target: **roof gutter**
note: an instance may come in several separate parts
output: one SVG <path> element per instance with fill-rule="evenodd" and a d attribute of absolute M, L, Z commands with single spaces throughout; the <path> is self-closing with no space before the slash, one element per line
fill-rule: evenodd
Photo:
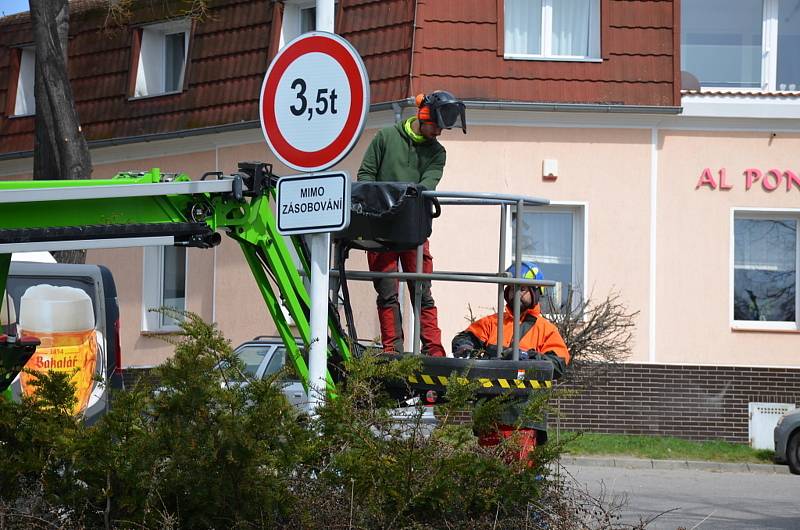
<path fill-rule="evenodd" d="M 500 101 L 462 100 L 468 109 L 490 110 L 554 112 L 610 113 L 676 115 L 682 112 L 682 107 L 676 106 L 629 105 L 611 104 L 584 104 Z M 398 107 L 415 107 L 414 97 L 400 100 L 378 103 L 370 106 L 370 111 L 394 110 Z"/>
<path fill-rule="evenodd" d="M 184 138 L 252 129 L 260 127 L 260 120 L 251 120 L 230 124 L 177 131 L 132 136 L 99 140 L 92 140 L 87 142 L 90 149 L 159 141 Z M 0 154 L 0 161 L 12 159 L 25 158 L 33 156 L 33 150 L 27 150 Z"/>
<path fill-rule="evenodd" d="M 668 106 L 627 105 L 609 104 L 587 104 L 487 101 L 463 100 L 468 109 L 503 111 L 568 112 L 636 114 L 676 115 L 682 113 L 682 107 Z M 230 124 L 168 132 L 99 140 L 92 140 L 87 142 L 91 149 L 184 138 L 260 128 L 260 120 L 251 120 Z M 414 97 L 399 100 L 370 104 L 370 112 L 391 110 L 394 114 L 397 122 L 402 115 L 402 109 L 416 106 Z M 0 161 L 33 157 L 33 150 L 0 153 Z"/>

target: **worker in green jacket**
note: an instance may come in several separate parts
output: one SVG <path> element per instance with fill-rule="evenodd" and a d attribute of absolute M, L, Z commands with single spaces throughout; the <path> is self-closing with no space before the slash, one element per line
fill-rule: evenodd
<path fill-rule="evenodd" d="M 357 181 L 398 182 L 409 182 L 418 184 L 429 190 L 435 190 L 442 176 L 446 158 L 445 149 L 437 140 L 443 129 L 450 129 L 458 125 L 466 134 L 465 105 L 447 91 L 437 91 L 430 94 L 417 96 L 417 115 L 392 126 L 380 130 L 367 149 L 357 175 Z M 403 334 L 397 280 L 383 278 L 372 281 L 377 293 L 377 305 L 383 347 L 386 352 L 403 352 Z M 432 356 L 446 356 L 442 343 L 435 303 L 431 294 L 431 281 L 420 282 L 422 298 L 420 321 L 421 326 L 422 352 Z M 414 272 L 416 268 L 416 249 L 398 252 L 368 252 L 369 269 L 374 272 L 398 272 L 398 260 L 406 272 Z M 428 240 L 423 245 L 423 273 L 431 273 L 433 269 Z M 411 299 L 415 296 L 414 282 L 408 282 Z"/>

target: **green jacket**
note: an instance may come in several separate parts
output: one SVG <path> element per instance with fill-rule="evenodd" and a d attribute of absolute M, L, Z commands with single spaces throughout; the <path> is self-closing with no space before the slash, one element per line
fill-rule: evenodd
<path fill-rule="evenodd" d="M 419 183 L 429 190 L 434 190 L 441 178 L 446 159 L 445 148 L 436 139 L 416 144 L 404 130 L 402 121 L 394 126 L 383 128 L 376 135 L 367 149 L 357 175 L 357 181 L 400 182 L 410 182 Z"/>

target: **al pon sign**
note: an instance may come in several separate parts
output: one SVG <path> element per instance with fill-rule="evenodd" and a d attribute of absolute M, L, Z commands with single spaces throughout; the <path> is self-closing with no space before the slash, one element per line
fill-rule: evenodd
<path fill-rule="evenodd" d="M 764 191 L 771 192 L 781 188 L 788 192 L 794 189 L 800 190 L 800 176 L 793 171 L 772 168 L 765 171 L 755 168 L 747 168 L 742 173 L 746 192 L 758 184 Z M 735 183 L 729 180 L 726 168 L 721 168 L 715 173 L 708 167 L 703 169 L 696 183 L 695 189 L 706 188 L 710 190 L 729 190 L 734 188 Z"/>

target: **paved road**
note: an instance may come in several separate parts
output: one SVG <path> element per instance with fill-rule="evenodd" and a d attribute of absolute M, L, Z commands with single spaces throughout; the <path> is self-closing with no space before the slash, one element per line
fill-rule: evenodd
<path fill-rule="evenodd" d="M 673 530 L 679 528 L 703 530 L 800 530 L 800 477 L 782 473 L 759 473 L 734 471 L 718 472 L 693 469 L 674 470 L 670 469 L 631 469 L 619 467 L 604 467 L 567 463 L 566 468 L 579 483 L 586 485 L 596 497 L 604 487 L 606 496 L 627 495 L 629 505 L 622 511 L 623 521 L 631 523 L 638 521 L 640 516 L 647 519 L 672 509 L 654 521 L 646 528 L 656 530 Z"/>

